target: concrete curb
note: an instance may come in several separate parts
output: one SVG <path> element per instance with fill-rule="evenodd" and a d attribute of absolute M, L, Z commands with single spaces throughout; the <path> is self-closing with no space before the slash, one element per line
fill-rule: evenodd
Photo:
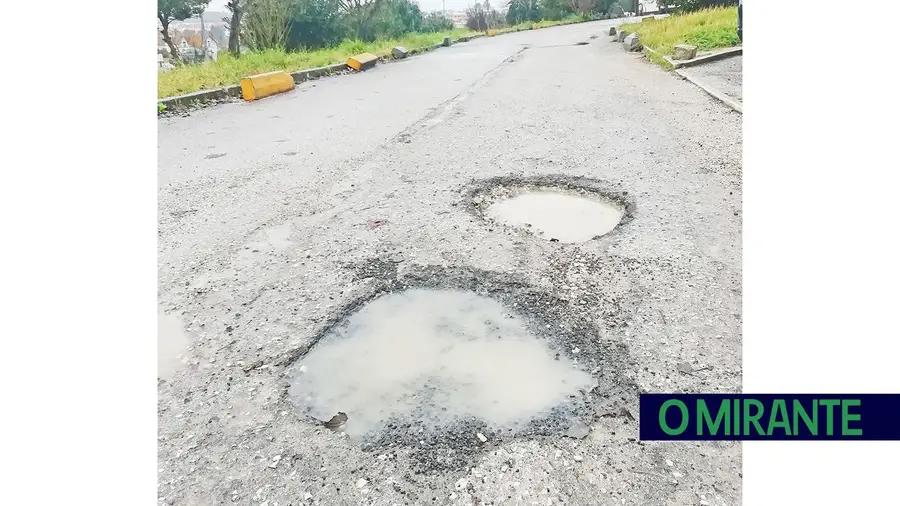
<path fill-rule="evenodd" d="M 230 98 L 241 98 L 241 85 L 237 84 L 222 88 L 207 90 L 203 90 L 183 95 L 159 99 L 158 103 L 165 105 L 168 110 L 187 106 L 199 102 L 204 102 L 214 100 L 220 100 Z"/>
<path fill-rule="evenodd" d="M 669 56 L 663 56 L 673 67 L 675 69 L 697 65 L 742 54 L 742 46 L 730 48 L 706 55 L 700 56 L 690 60 L 674 60 Z"/>
<path fill-rule="evenodd" d="M 326 66 L 294 72 L 289 74 L 293 77 L 295 83 L 298 84 L 302 82 L 344 71 L 349 70 L 347 63 L 339 63 Z"/>
<path fill-rule="evenodd" d="M 742 104 L 729 97 L 723 93 L 710 86 L 706 83 L 694 77 L 689 76 L 681 70 L 675 70 L 676 73 L 683 78 L 689 81 L 713 97 L 719 100 L 732 109 L 741 114 L 742 114 Z"/>

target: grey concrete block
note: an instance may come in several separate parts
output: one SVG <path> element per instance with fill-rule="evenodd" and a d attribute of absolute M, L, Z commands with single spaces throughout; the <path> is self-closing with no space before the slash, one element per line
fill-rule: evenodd
<path fill-rule="evenodd" d="M 402 46 L 396 46 L 392 48 L 391 55 L 396 59 L 401 59 L 406 58 L 409 53 L 408 49 Z"/>
<path fill-rule="evenodd" d="M 623 48 L 627 51 L 639 51 L 641 48 L 641 44 L 637 33 L 633 33 L 624 38 L 623 44 Z"/>
<path fill-rule="evenodd" d="M 241 96 L 241 89 L 240 85 L 234 85 L 226 87 L 210 90 L 202 90 L 184 95 L 177 96 L 159 100 L 157 101 L 166 105 L 167 109 L 174 109 L 191 105 L 195 103 L 199 103 L 216 100 L 221 100 L 229 97 L 238 98 Z"/>
<path fill-rule="evenodd" d="M 341 63 L 320 67 L 294 72 L 290 74 L 296 84 L 328 75 L 333 73 L 347 70 L 348 68 L 347 63 Z"/>
<path fill-rule="evenodd" d="M 689 60 L 695 58 L 697 51 L 697 47 L 690 45 L 680 44 L 674 46 L 673 60 Z"/>
<path fill-rule="evenodd" d="M 449 47 L 451 45 L 451 41 L 450 37 L 444 37 L 442 45 L 445 47 Z"/>
<path fill-rule="evenodd" d="M 608 35 L 613 36 L 617 35 L 616 34 L 616 27 L 612 26 L 614 27 L 610 27 L 609 30 Z"/>
<path fill-rule="evenodd" d="M 624 42 L 624 41 L 628 34 L 627 32 L 619 31 L 617 33 L 617 40 L 620 42 Z"/>

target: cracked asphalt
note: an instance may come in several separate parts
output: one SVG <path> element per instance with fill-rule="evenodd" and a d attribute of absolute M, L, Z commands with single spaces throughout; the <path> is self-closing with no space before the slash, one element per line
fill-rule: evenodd
<path fill-rule="evenodd" d="M 185 344 L 167 376 L 158 380 L 158 502 L 176 505 L 376 505 L 413 504 L 732 505 L 741 503 L 741 447 L 730 443 L 659 443 L 638 441 L 637 426 L 621 409 L 637 417 L 639 392 L 737 392 L 741 387 L 741 117 L 688 83 L 624 51 L 605 34 L 612 22 L 594 22 L 474 40 L 360 73 L 306 82 L 290 93 L 255 102 L 223 104 L 159 121 L 158 310 L 182 324 Z M 286 398 L 288 367 L 343 317 L 380 292 L 411 287 L 460 287 L 506 300 L 529 301 L 537 318 L 560 325 L 543 336 L 564 351 L 570 341 L 580 344 L 598 384 L 582 417 L 589 431 L 550 427 L 532 434 L 486 437 L 454 440 L 449 465 L 430 465 L 445 447 L 439 436 L 417 446 L 401 426 L 384 431 L 377 446 L 364 447 L 297 414 Z M 498 185 L 535 185 L 597 190 L 627 203 L 628 219 L 606 236 L 579 244 L 557 244 L 483 219 L 476 197 Z"/>

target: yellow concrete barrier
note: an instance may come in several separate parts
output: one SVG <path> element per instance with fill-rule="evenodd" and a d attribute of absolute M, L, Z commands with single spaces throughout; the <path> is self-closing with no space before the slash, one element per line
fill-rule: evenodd
<path fill-rule="evenodd" d="M 532 31 L 533 30 L 538 28 L 538 25 L 535 23 L 534 22 L 531 26 Z"/>
<path fill-rule="evenodd" d="M 348 66 L 357 71 L 366 70 L 376 65 L 377 59 L 375 55 L 368 53 L 362 53 L 362 54 L 351 57 L 346 61 Z"/>
<path fill-rule="evenodd" d="M 294 88 L 294 81 L 290 74 L 282 71 L 276 71 L 263 74 L 245 77 L 241 81 L 241 93 L 243 98 L 248 101 L 291 90 Z"/>
<path fill-rule="evenodd" d="M 487 36 L 491 37 L 497 35 L 497 31 L 496 29 L 492 29 L 487 31 Z"/>

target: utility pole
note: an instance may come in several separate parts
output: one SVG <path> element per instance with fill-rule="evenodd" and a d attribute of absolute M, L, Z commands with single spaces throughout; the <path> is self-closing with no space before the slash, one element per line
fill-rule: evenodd
<path fill-rule="evenodd" d="M 205 25 L 203 17 L 203 12 L 200 13 L 201 31 L 201 49 L 203 57 L 203 61 L 206 61 L 207 53 L 206 34 L 205 29 Z"/>

